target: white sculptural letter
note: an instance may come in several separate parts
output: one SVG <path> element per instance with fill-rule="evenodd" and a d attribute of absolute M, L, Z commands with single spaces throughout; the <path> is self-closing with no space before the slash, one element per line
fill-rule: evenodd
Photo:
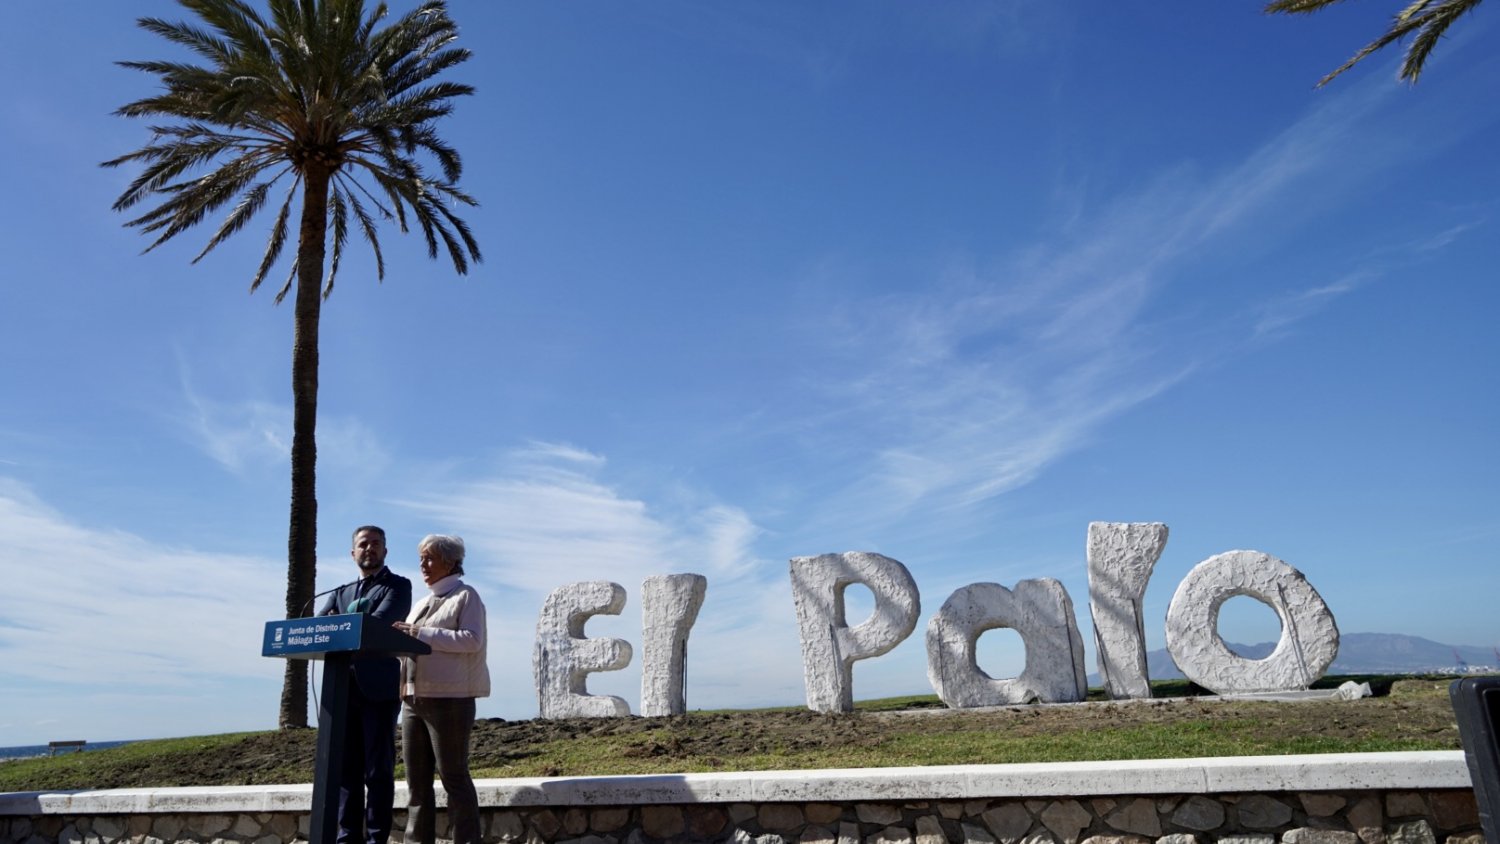
<path fill-rule="evenodd" d="M 603 581 L 588 581 L 558 587 L 545 600 L 538 619 L 533 661 L 534 680 L 538 694 L 540 717 L 547 718 L 628 716 L 630 712 L 628 703 L 617 696 L 591 695 L 585 690 L 588 673 L 621 669 L 629 664 L 633 652 L 628 641 L 607 637 L 585 638 L 584 625 L 589 618 L 597 614 L 618 615 L 625 605 L 626 592 L 619 584 Z"/>
<path fill-rule="evenodd" d="M 643 650 L 640 712 L 646 716 L 678 715 L 687 712 L 684 678 L 688 636 L 705 597 L 707 581 L 704 576 L 696 574 L 652 575 L 642 583 L 642 622 Z"/>
<path fill-rule="evenodd" d="M 1173 660 L 1188 679 L 1218 694 L 1289 691 L 1305 689 L 1322 676 L 1337 655 L 1339 635 L 1334 619 L 1325 602 L 1300 571 L 1277 558 L 1257 551 L 1237 550 L 1217 555 L 1198 564 L 1182 581 L 1172 599 L 1167 616 L 1166 643 Z M 1276 648 L 1267 658 L 1257 660 L 1238 656 L 1227 648 L 1217 629 L 1220 609 L 1226 600 L 1244 594 L 1270 606 L 1278 614 L 1282 629 Z"/>
<path fill-rule="evenodd" d="M 1087 569 L 1099 675 L 1108 695 L 1115 699 L 1152 697 L 1145 650 L 1142 602 L 1152 571 L 1167 543 L 1168 527 L 1161 523 L 1117 523 L 1095 522 L 1089 524 L 1087 543 Z"/>
<path fill-rule="evenodd" d="M 956 590 L 929 622 L 926 639 L 929 681 L 942 702 L 954 708 L 1031 703 L 1073 702 L 1083 700 L 1087 690 L 1082 639 L 1077 626 L 1070 597 L 1060 582 L 1050 578 L 1023 580 L 1012 590 L 995 583 L 975 583 Z M 1025 644 L 1025 668 L 1016 679 L 994 679 L 977 666 L 976 643 L 982 632 L 999 628 L 1015 629 Z"/>
<path fill-rule="evenodd" d="M 821 712 L 847 712 L 853 710 L 852 665 L 855 661 L 878 656 L 891 650 L 912 632 L 921 608 L 917 586 L 905 566 L 893 559 L 865 551 L 792 558 L 790 564 L 792 592 L 799 625 L 808 708 Z M 847 625 L 844 600 L 845 589 L 856 582 L 869 588 L 875 597 L 872 618 L 852 628 Z"/>

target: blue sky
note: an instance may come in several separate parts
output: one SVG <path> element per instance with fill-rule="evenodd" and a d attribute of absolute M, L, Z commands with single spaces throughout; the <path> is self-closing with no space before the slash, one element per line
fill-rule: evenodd
<path fill-rule="evenodd" d="M 803 694 L 787 558 L 835 551 L 874 550 L 906 563 L 922 592 L 918 632 L 888 655 L 855 666 L 855 697 L 928 692 L 922 630 L 948 594 L 965 584 L 1054 576 L 1068 588 L 1089 641 L 1084 546 L 1089 521 L 1166 521 L 1172 535 L 1146 596 L 1148 646 L 1161 647 L 1164 612 L 1180 579 L 1200 560 L 1229 549 L 1265 550 L 1304 571 L 1347 632 L 1401 632 L 1455 644 L 1500 645 L 1494 607 L 1500 464 L 1496 266 L 1500 266 L 1499 62 L 1492 15 L 1471 15 L 1439 49 L 1417 88 L 1394 82 L 1396 54 L 1378 56 L 1320 91 L 1312 83 L 1379 32 L 1394 7 L 1356 2 L 1311 18 L 1263 17 L 1258 1 L 1191 5 L 1016 2 L 501 4 L 462 0 L 451 7 L 474 58 L 451 75 L 479 88 L 441 128 L 462 153 L 485 261 L 467 278 L 427 258 L 420 238 L 386 233 L 387 280 L 377 285 L 366 251 L 352 251 L 323 314 L 319 431 L 320 589 L 352 579 L 348 531 L 369 521 L 388 528 L 393 568 L 417 580 L 415 544 L 427 532 L 457 532 L 469 541 L 469 573 L 489 604 L 494 689 L 480 716 L 533 717 L 530 656 L 537 612 L 550 589 L 576 580 L 613 579 L 630 594 L 624 614 L 590 621 L 587 632 L 640 642 L 639 583 L 650 574 L 701 572 L 710 586 L 688 653 L 690 708 L 801 703 Z M 291 307 L 247 292 L 268 219 L 191 266 L 210 229 L 152 252 L 109 206 L 131 176 L 96 165 L 146 142 L 147 127 L 110 115 L 153 83 L 111 62 L 178 55 L 132 24 L 136 15 L 180 16 L 172 3 L 127 4 L 67 4 L 1 35 L 6 139 L 0 387 L 0 654 L 6 667 L 0 745 L 183 735 L 274 727 L 282 665 L 258 655 L 262 622 L 282 615 L 289 477 Z M 1219 631 L 1234 642 L 1278 636 L 1273 613 L 1247 598 L 1229 602 Z M 996 630 L 979 640 L 982 668 L 1014 677 L 1024 657 L 1015 634 Z M 589 682 L 639 708 L 639 664 Z"/>

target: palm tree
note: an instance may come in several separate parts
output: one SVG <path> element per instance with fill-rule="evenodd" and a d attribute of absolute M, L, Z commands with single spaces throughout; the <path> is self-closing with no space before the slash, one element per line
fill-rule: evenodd
<path fill-rule="evenodd" d="M 294 405 L 286 612 L 290 618 L 307 612 L 315 592 L 316 556 L 315 438 L 320 306 L 332 290 L 352 221 L 373 251 L 378 279 L 385 273 L 376 220 L 392 221 L 405 233 L 413 220 L 422 231 L 431 257 L 437 258 L 440 242 L 460 275 L 481 258 L 478 244 L 451 206 L 477 204 L 456 186 L 461 172 L 459 155 L 439 137 L 431 124 L 451 112 L 454 98 L 473 93 L 471 86 L 435 80 L 440 73 L 469 59 L 469 51 L 453 46 L 458 33 L 443 0 L 423 0 L 417 9 L 378 29 L 389 13 L 382 2 L 367 13 L 362 0 L 269 0 L 265 17 L 244 0 L 178 0 L 199 19 L 191 23 L 141 17 L 139 26 L 191 51 L 203 62 L 131 61 L 119 65 L 156 76 L 165 90 L 118 109 L 120 117 L 161 119 L 147 145 L 103 164 L 144 167 L 112 207 L 121 212 L 153 199 L 156 205 L 125 224 L 154 237 L 148 252 L 228 205 L 230 209 L 194 263 L 243 227 L 265 206 L 275 184 L 284 182 L 267 245 L 249 286 L 254 292 L 283 253 L 294 198 L 301 196 L 299 236 L 290 270 L 274 299 L 279 304 L 296 283 L 291 383 Z M 282 728 L 307 726 L 306 662 L 288 659 L 279 716 Z M 437 161 L 439 174 L 428 173 L 417 156 Z M 332 252 L 324 275 L 327 237 L 332 227 Z"/>
<path fill-rule="evenodd" d="M 1428 57 L 1448 28 L 1466 13 L 1474 10 L 1482 0 L 1415 0 L 1397 14 L 1387 32 L 1363 48 L 1345 63 L 1324 77 L 1316 85 L 1321 87 L 1371 54 L 1415 32 L 1415 37 L 1407 51 L 1398 78 L 1416 84 Z M 1267 13 L 1308 13 L 1333 5 L 1341 0 L 1274 0 L 1265 7 Z"/>

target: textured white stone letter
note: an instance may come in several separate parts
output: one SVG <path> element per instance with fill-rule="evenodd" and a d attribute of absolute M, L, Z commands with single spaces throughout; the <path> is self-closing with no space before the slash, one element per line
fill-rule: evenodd
<path fill-rule="evenodd" d="M 1258 551 L 1238 550 L 1217 555 L 1198 564 L 1181 582 L 1168 609 L 1165 641 L 1175 663 L 1188 679 L 1218 694 L 1304 690 L 1323 675 L 1338 653 L 1339 635 L 1335 621 L 1325 602 L 1301 572 L 1279 559 Z M 1220 608 L 1227 599 L 1244 594 L 1270 606 L 1280 618 L 1282 630 L 1275 649 L 1267 658 L 1256 660 L 1238 656 L 1228 649 L 1217 630 Z"/>
<path fill-rule="evenodd" d="M 1147 585 L 1168 538 L 1168 526 L 1161 523 L 1118 523 L 1094 522 L 1089 524 L 1087 543 L 1087 569 L 1099 675 L 1109 696 L 1115 699 L 1152 697 L 1144 641 L 1144 621 L 1141 606 Z"/>
<path fill-rule="evenodd" d="M 642 584 L 642 626 L 643 650 L 640 712 L 645 716 L 679 715 L 686 712 L 684 676 L 688 638 L 706 594 L 706 577 L 697 574 L 651 575 Z"/>
<path fill-rule="evenodd" d="M 597 614 L 618 615 L 625 605 L 626 592 L 619 584 L 603 581 L 588 581 L 559 586 L 545 600 L 538 619 L 533 661 L 534 680 L 538 694 L 540 717 L 547 718 L 626 716 L 630 714 L 629 704 L 620 697 L 587 694 L 586 681 L 588 673 L 621 669 L 629 664 L 633 652 L 628 641 L 607 637 L 585 638 L 584 626 L 587 619 Z"/>
<path fill-rule="evenodd" d="M 792 558 L 790 564 L 792 592 L 799 625 L 808 708 L 821 712 L 847 712 L 853 710 L 852 665 L 855 661 L 878 656 L 891 650 L 912 632 L 921 608 L 917 586 L 903 563 L 868 551 Z M 873 592 L 875 608 L 871 618 L 850 629 L 847 624 L 844 597 L 847 585 L 861 583 Z"/>
<path fill-rule="evenodd" d="M 929 622 L 926 639 L 929 681 L 944 704 L 954 708 L 1031 703 L 1073 702 L 1083 700 L 1087 692 L 1083 645 L 1067 590 L 1055 578 L 1021 580 L 1013 591 L 995 583 L 975 583 L 956 590 Z M 977 666 L 975 645 L 982 632 L 998 628 L 1014 629 L 1025 643 L 1025 666 L 1019 678 L 995 680 Z"/>

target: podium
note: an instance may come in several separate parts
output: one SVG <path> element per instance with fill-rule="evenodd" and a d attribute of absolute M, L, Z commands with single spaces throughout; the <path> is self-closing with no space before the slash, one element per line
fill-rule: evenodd
<path fill-rule="evenodd" d="M 356 613 L 270 621 L 265 623 L 262 656 L 325 661 L 319 702 L 318 729 L 311 821 L 309 830 L 310 844 L 333 844 L 337 834 L 337 803 L 343 775 L 342 762 L 347 732 L 344 715 L 347 710 L 351 664 L 355 657 L 431 654 L 430 646 L 394 629 L 390 624 L 376 617 Z"/>
<path fill-rule="evenodd" d="M 1457 718 L 1461 741 L 1470 775 L 1484 836 L 1488 844 L 1500 844 L 1500 676 L 1461 678 L 1450 683 L 1450 699 Z"/>

